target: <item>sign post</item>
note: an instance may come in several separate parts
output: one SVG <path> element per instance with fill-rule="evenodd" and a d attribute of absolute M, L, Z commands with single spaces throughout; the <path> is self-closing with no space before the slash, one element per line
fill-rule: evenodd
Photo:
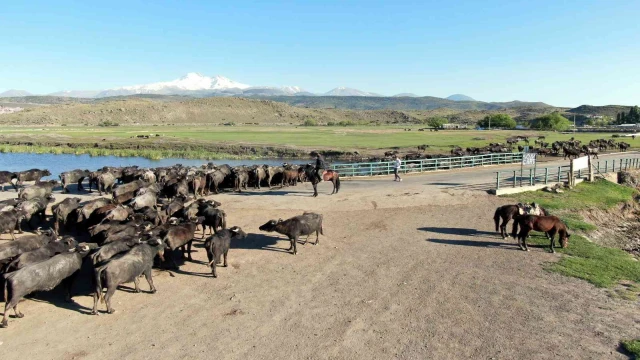
<path fill-rule="evenodd" d="M 520 185 L 521 187 L 522 185 L 523 169 L 524 165 L 534 165 L 534 170 L 535 172 L 536 158 L 537 153 L 533 153 L 523 152 L 523 155 L 521 164 Z M 535 175 L 534 173 L 534 177 L 535 179 Z"/>

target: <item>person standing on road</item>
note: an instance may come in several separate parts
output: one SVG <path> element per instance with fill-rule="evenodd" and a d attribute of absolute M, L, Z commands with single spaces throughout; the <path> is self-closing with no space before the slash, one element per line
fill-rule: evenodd
<path fill-rule="evenodd" d="M 399 170 L 401 166 L 402 163 L 398 156 L 399 155 L 395 155 L 394 166 L 394 181 L 397 181 L 401 182 L 402 180 L 400 176 L 399 175 Z"/>

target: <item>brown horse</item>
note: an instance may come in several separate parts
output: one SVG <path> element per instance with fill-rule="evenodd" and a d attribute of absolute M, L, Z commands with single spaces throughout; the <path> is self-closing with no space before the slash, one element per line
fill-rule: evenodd
<path fill-rule="evenodd" d="M 530 214 L 531 215 L 549 215 L 546 210 L 535 203 L 527 204 L 518 203 L 514 205 L 505 205 L 497 208 L 493 217 L 495 224 L 496 232 L 500 231 L 502 238 L 507 239 L 507 233 L 506 228 L 509 222 L 510 221 L 518 216 Z M 517 220 L 513 222 L 512 234 L 516 234 L 518 226 Z M 502 224 L 500 224 L 500 220 L 502 220 Z M 513 235 L 514 239 L 517 236 Z"/>
<path fill-rule="evenodd" d="M 326 170 L 322 172 L 322 177 L 324 181 L 331 181 L 333 185 L 333 190 L 331 194 L 337 194 L 340 189 L 340 180 L 338 172 L 331 170 Z M 307 180 L 311 182 L 314 190 L 313 196 L 318 197 L 317 186 L 319 182 L 316 176 L 315 168 L 312 164 L 307 164 L 304 168 L 305 173 Z"/>
<path fill-rule="evenodd" d="M 521 249 L 525 251 L 528 251 L 526 240 L 531 230 L 545 232 L 550 241 L 550 252 L 555 254 L 555 235 L 558 234 L 560 245 L 564 248 L 568 247 L 569 234 L 565 224 L 558 218 L 554 216 L 546 216 L 527 215 L 523 216 L 518 216 L 514 219 L 519 225 L 521 229 L 518 235 L 518 243 Z M 515 231 L 512 235 L 515 237 Z"/>

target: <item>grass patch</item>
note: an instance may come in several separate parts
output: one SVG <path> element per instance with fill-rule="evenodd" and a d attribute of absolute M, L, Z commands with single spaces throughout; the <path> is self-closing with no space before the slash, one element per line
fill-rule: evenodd
<path fill-rule="evenodd" d="M 576 230 L 586 232 L 592 231 L 598 229 L 595 225 L 585 222 L 583 217 L 577 214 L 573 213 L 563 213 L 559 214 L 562 221 L 566 224 L 568 228 L 572 230 Z"/>
<path fill-rule="evenodd" d="M 636 359 L 640 358 L 640 340 L 623 340 L 625 341 L 621 341 L 621 344 L 624 349 L 628 352 L 635 356 Z"/>
<path fill-rule="evenodd" d="M 438 153 L 448 153 L 452 146 L 471 147 L 483 147 L 492 142 L 504 143 L 507 138 L 519 135 L 528 135 L 533 139 L 540 135 L 546 136 L 546 141 L 569 140 L 570 136 L 552 132 L 523 131 L 510 131 L 442 130 L 437 132 L 417 131 L 422 125 L 355 126 L 354 122 L 345 121 L 333 123 L 340 126 L 247 126 L 185 125 L 131 126 L 104 127 L 86 126 L 47 126 L 45 132 L 42 127 L 0 127 L 0 134 L 9 137 L 27 139 L 37 144 L 39 139 L 50 142 L 58 137 L 66 142 L 98 142 L 105 138 L 111 141 L 125 140 L 139 134 L 162 134 L 158 141 L 168 139 L 188 142 L 193 141 L 221 142 L 227 144 L 278 145 L 286 144 L 291 146 L 304 147 L 329 148 L 340 150 L 349 150 L 353 149 L 366 150 L 388 149 L 392 147 L 413 148 L 425 144 L 430 145 L 429 152 Z M 584 143 L 600 138 L 609 138 L 611 134 L 579 133 L 574 136 Z M 404 131 L 409 128 L 413 131 Z"/>
<path fill-rule="evenodd" d="M 605 180 L 599 180 L 591 183 L 587 182 L 580 183 L 573 189 L 560 194 L 551 193 L 539 191 L 521 193 L 514 197 L 520 202 L 535 202 L 539 204 L 543 207 L 550 210 L 568 210 L 573 211 L 592 208 L 608 209 L 621 203 L 631 200 L 632 196 L 635 192 L 634 189 L 616 184 Z"/>
<path fill-rule="evenodd" d="M 0 145 L 0 153 L 25 153 L 48 154 L 73 154 L 77 155 L 84 154 L 88 154 L 91 156 L 106 156 L 129 157 L 143 157 L 149 159 L 156 160 L 166 158 L 177 158 L 192 159 L 215 160 L 222 159 L 227 160 L 254 159 L 258 157 L 244 156 L 240 156 L 232 154 L 211 152 L 200 150 L 167 150 L 139 149 L 116 149 L 94 148 L 49 147 L 43 146 L 9 145 Z"/>
<path fill-rule="evenodd" d="M 636 282 L 640 282 L 640 262 L 635 260 L 632 256 L 620 249 L 609 248 L 600 246 L 578 235 L 572 235 L 569 242 L 569 248 L 555 250 L 568 256 L 563 257 L 560 261 L 548 265 L 547 270 L 559 273 L 568 276 L 574 277 L 585 280 L 598 287 L 610 287 L 617 284 L 621 281 L 626 280 Z M 526 242 L 548 248 L 549 242 L 544 235 L 534 235 Z"/>
<path fill-rule="evenodd" d="M 622 250 L 600 246 L 578 235 L 573 234 L 570 239 L 568 248 L 556 250 L 566 255 L 557 262 L 548 265 L 546 269 L 561 274 L 585 280 L 598 287 L 610 287 L 624 281 L 640 282 L 640 263 L 633 256 Z M 578 231 L 588 232 L 597 229 L 595 225 L 586 222 L 576 211 L 591 208 L 609 209 L 621 203 L 632 200 L 635 190 L 631 188 L 612 183 L 604 180 L 600 180 L 592 183 L 585 182 L 577 185 L 574 189 L 558 194 L 538 191 L 522 193 L 515 196 L 516 200 L 520 202 L 535 202 L 550 210 L 564 221 L 571 233 Z M 545 236 L 533 235 L 528 242 L 548 249 L 549 243 Z"/>

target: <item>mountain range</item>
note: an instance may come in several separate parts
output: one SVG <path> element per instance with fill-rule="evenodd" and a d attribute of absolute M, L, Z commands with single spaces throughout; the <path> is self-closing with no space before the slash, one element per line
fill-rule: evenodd
<path fill-rule="evenodd" d="M 211 77 L 193 72 L 175 80 L 101 90 L 68 90 L 56 92 L 46 95 L 51 96 L 82 98 L 98 98 L 135 95 L 180 95 L 198 97 L 223 96 L 265 97 L 274 96 L 337 96 L 374 97 L 386 97 L 379 94 L 346 87 L 337 87 L 323 94 L 315 94 L 307 91 L 297 86 L 284 86 L 280 87 L 264 86 L 253 86 L 234 81 L 219 75 Z M 13 89 L 0 93 L 0 97 L 22 97 L 33 95 L 27 91 Z M 474 99 L 465 95 L 455 94 L 446 98 L 455 101 L 474 101 Z M 392 97 L 418 97 L 420 96 L 410 93 L 401 93 Z"/>

